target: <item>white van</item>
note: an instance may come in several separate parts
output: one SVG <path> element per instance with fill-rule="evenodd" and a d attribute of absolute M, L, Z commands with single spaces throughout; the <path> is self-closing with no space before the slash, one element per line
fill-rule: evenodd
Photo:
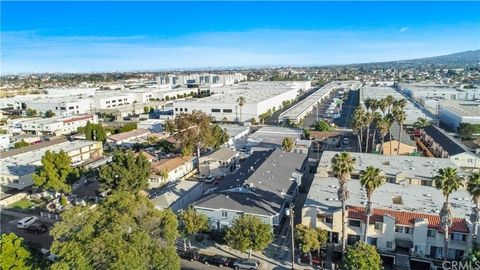
<path fill-rule="evenodd" d="M 32 216 L 28 217 L 26 217 L 22 219 L 17 222 L 17 228 L 25 229 L 26 228 L 35 222 L 39 218 Z"/>

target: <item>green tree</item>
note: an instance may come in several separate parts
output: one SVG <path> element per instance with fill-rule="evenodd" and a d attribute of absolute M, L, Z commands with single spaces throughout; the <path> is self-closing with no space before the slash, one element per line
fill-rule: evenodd
<path fill-rule="evenodd" d="M 378 122 L 377 124 L 377 128 L 381 136 L 381 154 L 384 154 L 384 149 L 385 137 L 388 133 L 390 129 L 391 126 L 391 122 L 386 117 L 382 117 Z"/>
<path fill-rule="evenodd" d="M 56 115 L 55 114 L 52 110 L 51 110 L 49 110 L 45 112 L 45 116 L 46 118 L 50 118 Z"/>
<path fill-rule="evenodd" d="M 440 211 L 440 221 L 442 228 L 444 231 L 444 252 L 443 257 L 446 261 L 447 257 L 449 244 L 449 229 L 451 226 L 452 220 L 449 199 L 450 194 L 458 189 L 463 186 L 463 178 L 458 174 L 456 168 L 447 167 L 445 168 L 440 168 L 436 176 L 434 176 L 435 185 L 437 189 L 441 190 L 444 196 L 445 200 L 442 207 Z"/>
<path fill-rule="evenodd" d="M 480 133 L 480 132 L 476 132 L 476 129 L 474 125 L 469 123 L 462 123 L 458 126 L 457 131 L 458 135 L 464 140 L 466 139 L 470 139 L 474 137 L 473 135 L 476 133 Z"/>
<path fill-rule="evenodd" d="M 57 153 L 47 150 L 41 160 L 42 166 L 38 167 L 35 173 L 32 177 L 35 186 L 45 189 L 50 190 L 59 191 L 57 192 L 67 193 L 71 191 L 71 187 L 69 181 L 77 172 L 71 165 L 71 158 L 62 150 Z"/>
<path fill-rule="evenodd" d="M 148 114 L 150 111 L 150 107 L 148 106 L 144 106 L 144 108 L 143 109 L 145 114 Z"/>
<path fill-rule="evenodd" d="M 102 125 L 101 124 L 97 124 L 94 126 L 95 136 L 95 140 L 98 141 L 105 142 L 106 140 L 106 133 Z"/>
<path fill-rule="evenodd" d="M 316 230 L 312 228 L 310 228 L 301 224 L 297 224 L 295 227 L 295 237 L 296 241 L 299 245 L 302 252 L 303 254 L 308 253 L 309 257 L 309 262 L 311 265 L 312 258 L 311 254 L 311 250 L 319 250 L 322 244 L 319 240 L 319 238 Z"/>
<path fill-rule="evenodd" d="M 331 128 L 329 124 L 325 121 L 323 120 L 318 121 L 315 125 L 314 128 L 317 131 L 329 131 Z"/>
<path fill-rule="evenodd" d="M 99 175 L 100 189 L 103 191 L 125 191 L 135 193 L 137 193 L 141 190 L 147 188 L 150 171 L 150 162 L 142 155 L 135 155 L 130 151 L 124 153 L 120 151 L 116 151 L 114 154 L 111 162 L 100 167 Z"/>
<path fill-rule="evenodd" d="M 346 251 L 345 250 L 346 238 L 346 201 L 349 197 L 349 193 L 347 187 L 347 180 L 349 179 L 354 168 L 355 160 L 349 153 L 345 152 L 335 155 L 332 159 L 332 169 L 335 175 L 339 180 L 339 189 L 337 193 L 338 198 L 341 202 L 342 212 L 342 227 L 341 242 L 342 252 Z"/>
<path fill-rule="evenodd" d="M 199 213 L 191 206 L 184 210 L 178 215 L 179 223 L 180 234 L 184 241 L 184 250 L 186 250 L 186 240 L 192 236 L 200 232 L 205 231 L 209 228 L 208 219 L 206 215 Z M 190 240 L 189 245 L 190 247 Z"/>
<path fill-rule="evenodd" d="M 243 107 L 246 103 L 246 99 L 242 96 L 241 96 L 237 98 L 237 102 L 240 108 L 240 122 L 242 122 Z"/>
<path fill-rule="evenodd" d="M 394 117 L 395 121 L 397 121 L 399 125 L 399 128 L 397 140 L 398 140 L 397 147 L 397 155 L 401 154 L 400 153 L 400 141 L 401 135 L 403 128 L 403 124 L 406 119 L 406 114 L 403 107 L 398 107 L 394 109 Z"/>
<path fill-rule="evenodd" d="M 288 152 L 292 151 L 294 146 L 294 142 L 292 138 L 288 137 L 285 137 L 282 141 L 282 149 L 287 152 Z"/>
<path fill-rule="evenodd" d="M 88 140 L 92 141 L 94 138 L 94 128 L 92 124 L 91 125 L 90 121 L 87 121 L 87 123 L 85 127 L 85 134 L 86 140 Z"/>
<path fill-rule="evenodd" d="M 14 148 L 16 149 L 28 146 L 31 144 L 27 142 L 23 139 L 14 143 Z"/>
<path fill-rule="evenodd" d="M 365 142 L 366 142 L 365 147 L 365 153 L 368 153 L 368 149 L 370 134 L 370 125 L 372 124 L 373 120 L 373 115 L 372 113 L 367 111 L 363 116 L 363 122 L 367 128 L 367 130 Z"/>
<path fill-rule="evenodd" d="M 251 258 L 251 251 L 260 251 L 264 249 L 272 242 L 273 238 L 273 228 L 269 225 L 264 223 L 257 217 L 249 215 L 244 215 L 235 219 L 231 227 L 227 229 L 225 237 L 226 243 L 232 248 L 244 252 L 249 251 L 249 258 Z"/>
<path fill-rule="evenodd" d="M 366 217 L 366 223 L 364 235 L 364 242 L 367 242 L 368 236 L 368 228 L 371 216 L 373 211 L 372 206 L 372 198 L 373 192 L 385 182 L 385 177 L 380 169 L 372 166 L 368 166 L 365 171 L 361 174 L 360 181 L 361 185 L 365 188 L 367 196 Z"/>
<path fill-rule="evenodd" d="M 63 211 L 61 221 L 57 223 L 51 231 L 54 240 L 51 251 L 58 256 L 58 260 L 52 265 L 52 269 L 172 269 L 180 269 L 179 259 L 174 246 L 176 238 L 178 237 L 176 216 L 169 210 L 160 211 L 156 209 L 149 199 L 141 195 L 128 192 L 117 192 L 109 196 L 94 208 L 86 206 L 76 206 Z"/>
<path fill-rule="evenodd" d="M 472 249 L 468 252 L 468 255 L 466 259 L 466 262 L 473 266 L 480 264 L 480 247 L 478 244 L 474 244 Z"/>
<path fill-rule="evenodd" d="M 212 147 L 216 149 L 220 147 L 225 144 L 229 140 L 229 136 L 226 130 L 224 130 L 218 125 L 214 125 L 210 127 L 212 136 L 211 137 L 212 141 L 208 144 L 212 146 Z"/>
<path fill-rule="evenodd" d="M 341 269 L 348 270 L 378 270 L 383 269 L 382 264 L 382 260 L 375 247 L 366 243 L 359 241 L 353 246 L 348 247 L 344 257 Z"/>
<path fill-rule="evenodd" d="M 34 109 L 28 108 L 26 111 L 26 116 L 29 117 L 33 117 L 37 116 L 37 111 Z"/>
<path fill-rule="evenodd" d="M 311 131 L 308 129 L 304 129 L 304 137 L 309 140 L 310 138 Z"/>
<path fill-rule="evenodd" d="M 478 228 L 480 216 L 480 172 L 473 172 L 468 178 L 467 186 L 466 188 L 472 197 L 473 203 L 474 201 L 474 206 L 472 209 L 472 213 L 470 216 L 470 221 L 474 224 L 473 229 L 473 237 L 472 242 L 476 243 L 478 241 L 476 241 L 478 237 Z"/>
<path fill-rule="evenodd" d="M 1 240 L 0 269 L 11 270 L 33 269 L 32 260 L 32 256 L 29 250 L 23 241 L 24 240 L 13 233 L 7 234 L 1 234 Z"/>
<path fill-rule="evenodd" d="M 135 123 L 127 123 L 123 125 L 119 130 L 120 133 L 131 131 L 137 129 L 137 124 Z"/>
<path fill-rule="evenodd" d="M 430 122 L 425 118 L 418 117 L 416 122 L 414 122 L 413 127 L 417 129 L 421 129 L 425 128 L 430 125 Z"/>

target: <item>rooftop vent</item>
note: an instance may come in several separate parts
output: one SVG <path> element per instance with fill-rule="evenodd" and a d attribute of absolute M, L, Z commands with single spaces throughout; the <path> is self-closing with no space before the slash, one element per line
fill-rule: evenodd
<path fill-rule="evenodd" d="M 403 201 L 401 196 L 392 196 L 392 200 L 393 204 L 402 205 L 403 205 Z"/>

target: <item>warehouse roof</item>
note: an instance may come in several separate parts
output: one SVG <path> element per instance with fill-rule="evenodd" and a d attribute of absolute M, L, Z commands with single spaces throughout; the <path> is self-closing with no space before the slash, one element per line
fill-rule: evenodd
<path fill-rule="evenodd" d="M 469 101 L 446 100 L 441 102 L 441 108 L 444 108 L 449 110 L 461 116 L 466 117 L 476 117 L 480 118 L 480 102 L 470 101 Z"/>

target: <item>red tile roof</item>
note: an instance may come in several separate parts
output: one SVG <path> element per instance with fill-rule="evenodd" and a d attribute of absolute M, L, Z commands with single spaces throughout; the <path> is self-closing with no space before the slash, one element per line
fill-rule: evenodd
<path fill-rule="evenodd" d="M 388 215 L 394 217 L 396 221 L 396 224 L 413 226 L 416 219 L 428 219 L 428 227 L 434 229 L 438 230 L 442 232 L 440 221 L 440 218 L 438 214 L 428 214 L 422 213 L 401 211 L 378 209 L 374 209 L 373 214 L 370 219 L 370 223 L 373 224 L 376 222 L 383 222 L 383 216 Z M 466 233 L 469 233 L 469 229 L 466 220 L 463 218 L 452 218 L 452 225 L 450 228 L 451 231 Z M 365 222 L 366 218 L 365 213 L 365 207 L 349 206 L 348 209 L 348 217 L 350 218 L 362 220 Z"/>
<path fill-rule="evenodd" d="M 67 123 L 72 122 L 79 121 L 87 119 L 93 119 L 93 116 L 91 115 L 85 115 L 83 116 L 73 117 L 69 119 L 63 120 L 63 123 Z"/>

